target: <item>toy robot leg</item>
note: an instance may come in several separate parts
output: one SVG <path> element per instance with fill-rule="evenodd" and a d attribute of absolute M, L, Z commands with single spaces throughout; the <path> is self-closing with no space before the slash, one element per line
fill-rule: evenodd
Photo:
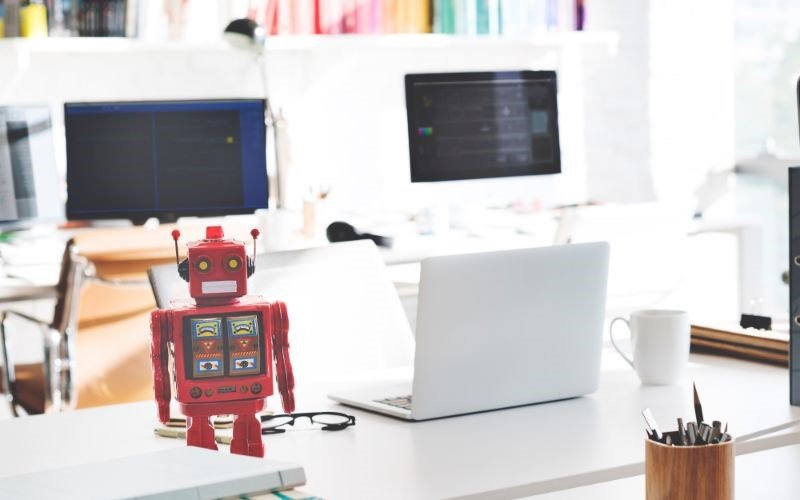
<path fill-rule="evenodd" d="M 205 448 L 213 450 L 217 450 L 217 446 L 215 440 L 214 428 L 211 424 L 209 416 L 193 416 L 187 418 L 187 445 Z"/>
<path fill-rule="evenodd" d="M 246 455 L 257 457 L 264 457 L 264 447 L 261 432 L 261 425 L 259 419 L 252 413 L 236 415 L 233 426 L 233 438 L 231 442 L 231 453 Z"/>

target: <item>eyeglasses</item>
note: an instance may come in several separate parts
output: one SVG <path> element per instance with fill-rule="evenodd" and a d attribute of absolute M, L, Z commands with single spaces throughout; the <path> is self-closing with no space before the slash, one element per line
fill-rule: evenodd
<path fill-rule="evenodd" d="M 280 428 L 287 425 L 294 426 L 296 420 L 302 418 L 308 418 L 311 423 L 322 425 L 321 430 L 328 431 L 335 431 L 344 429 L 356 423 L 354 416 L 336 412 L 311 412 L 309 413 L 300 413 L 269 415 L 264 415 L 260 417 L 262 424 L 262 434 L 270 434 L 283 433 L 287 429 Z"/>

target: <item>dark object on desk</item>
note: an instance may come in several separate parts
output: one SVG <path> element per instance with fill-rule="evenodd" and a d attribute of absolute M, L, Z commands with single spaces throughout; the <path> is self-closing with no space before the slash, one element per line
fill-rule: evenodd
<path fill-rule="evenodd" d="M 691 352 L 728 356 L 753 361 L 783 366 L 788 366 L 789 350 L 788 333 L 777 330 L 766 330 L 744 329 L 732 324 L 730 326 L 712 327 L 697 325 L 691 325 Z"/>
<path fill-rule="evenodd" d="M 789 255 L 790 259 L 789 266 L 790 307 L 789 326 L 789 346 L 790 394 L 790 401 L 792 405 L 800 406 L 800 167 L 790 167 L 789 172 L 789 238 L 790 242 Z M 798 86 L 798 92 L 800 96 L 800 80 Z"/>
<path fill-rule="evenodd" d="M 694 406 L 696 418 L 697 423 L 700 424 L 704 421 L 701 402 L 700 403 L 699 397 L 696 386 L 693 382 L 693 390 Z"/>
<path fill-rule="evenodd" d="M 772 321 L 770 317 L 748 314 L 741 314 L 740 325 L 743 328 L 754 328 L 760 330 L 772 330 Z"/>
<path fill-rule="evenodd" d="M 338 242 L 350 241 L 366 239 L 372 240 L 376 245 L 388 248 L 391 248 L 393 241 L 392 237 L 383 236 L 370 233 L 359 233 L 351 224 L 341 221 L 337 221 L 330 224 L 326 229 L 326 233 L 328 241 L 333 243 Z"/>
<path fill-rule="evenodd" d="M 311 423 L 322 425 L 321 430 L 326 431 L 337 431 L 355 425 L 356 421 L 355 416 L 350 415 L 338 412 L 324 412 L 295 413 L 270 415 L 264 415 L 260 417 L 262 425 L 262 434 L 269 434 L 284 433 L 287 429 L 280 428 L 287 425 L 293 426 L 298 419 L 307 418 Z"/>

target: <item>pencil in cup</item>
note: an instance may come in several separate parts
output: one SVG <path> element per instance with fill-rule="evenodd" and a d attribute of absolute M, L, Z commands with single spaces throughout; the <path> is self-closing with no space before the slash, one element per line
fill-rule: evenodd
<path fill-rule="evenodd" d="M 722 443 L 696 446 L 669 446 L 646 438 L 645 443 L 645 466 L 646 500 L 678 499 L 685 500 L 732 500 L 734 496 L 735 445 L 733 440 Z"/>

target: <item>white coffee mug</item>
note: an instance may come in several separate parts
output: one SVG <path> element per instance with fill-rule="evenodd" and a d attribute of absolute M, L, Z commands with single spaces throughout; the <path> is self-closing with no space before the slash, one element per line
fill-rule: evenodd
<path fill-rule="evenodd" d="M 690 324 L 688 312 L 676 310 L 640 310 L 631 313 L 630 320 L 620 317 L 613 319 L 610 325 L 609 333 L 613 347 L 637 373 L 642 383 L 649 385 L 666 385 L 678 382 L 683 376 L 687 368 L 690 344 Z M 630 331 L 633 351 L 633 359 L 627 356 L 619 347 L 615 341 L 613 333 L 614 324 L 619 321 L 626 323 Z"/>

